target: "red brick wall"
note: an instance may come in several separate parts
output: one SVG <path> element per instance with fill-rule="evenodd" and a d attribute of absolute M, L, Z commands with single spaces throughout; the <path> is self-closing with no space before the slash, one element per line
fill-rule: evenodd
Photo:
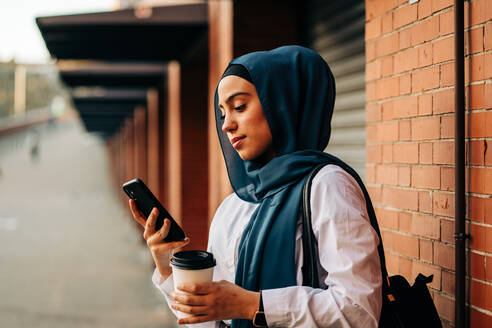
<path fill-rule="evenodd" d="M 367 182 L 376 207 L 385 246 L 389 273 L 400 274 L 413 281 L 417 273 L 434 274 L 434 281 L 429 285 L 444 326 L 453 326 L 454 316 L 454 82 L 454 0 L 421 0 L 412 5 L 403 0 L 366 0 L 366 42 Z M 467 226 L 472 236 L 467 258 L 471 279 L 467 283 L 470 289 L 471 315 L 471 327 L 492 327 L 492 152 L 486 150 L 492 139 L 492 0 L 473 0 L 465 3 L 465 33 L 467 117 Z"/>

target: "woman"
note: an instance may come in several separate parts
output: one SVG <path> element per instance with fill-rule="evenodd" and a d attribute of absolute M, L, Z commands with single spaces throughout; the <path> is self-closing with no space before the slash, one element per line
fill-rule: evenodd
<path fill-rule="evenodd" d="M 177 322 L 181 324 L 203 323 L 202 327 L 218 327 L 232 322 L 233 327 L 248 327 L 265 319 L 269 327 L 377 327 L 381 308 L 381 294 L 382 278 L 378 250 L 379 239 L 369 220 L 364 193 L 355 177 L 334 163 L 344 163 L 322 151 L 328 143 L 335 96 L 335 84 L 333 76 L 325 61 L 314 51 L 298 46 L 285 46 L 273 50 L 247 54 L 231 61 L 220 81 L 215 94 L 215 109 L 217 129 L 231 184 L 235 192 L 223 201 L 216 213 L 210 228 L 208 250 L 213 253 L 217 261 L 212 284 L 185 284 L 174 291 L 169 261 L 172 250 L 185 245 L 188 241 L 168 243 L 160 242 L 167 235 L 169 221 L 157 233 L 153 228 L 157 213 L 151 214 L 146 224 L 132 202 L 130 203 L 135 219 L 146 228 L 144 234 L 157 266 L 152 280 L 166 297 L 172 309 L 190 314 Z M 302 189 L 308 173 L 316 166 L 327 163 L 315 176 L 312 183 L 310 203 L 313 229 L 318 245 L 318 268 L 321 288 L 302 286 L 302 231 L 299 219 Z M 264 311 L 264 319 L 261 312 L 260 303 Z"/>

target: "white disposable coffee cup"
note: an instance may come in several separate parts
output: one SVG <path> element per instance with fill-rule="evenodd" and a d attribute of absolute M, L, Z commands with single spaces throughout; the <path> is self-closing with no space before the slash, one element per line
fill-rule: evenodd
<path fill-rule="evenodd" d="M 171 259 L 170 263 L 172 268 L 174 288 L 178 292 L 177 286 L 182 283 L 188 282 L 199 283 L 213 282 L 213 272 L 216 262 L 212 253 L 196 250 L 192 250 L 190 251 L 183 251 L 175 253 Z M 177 311 L 179 319 L 188 315 L 187 314 Z M 182 293 L 184 291 L 178 291 Z"/>

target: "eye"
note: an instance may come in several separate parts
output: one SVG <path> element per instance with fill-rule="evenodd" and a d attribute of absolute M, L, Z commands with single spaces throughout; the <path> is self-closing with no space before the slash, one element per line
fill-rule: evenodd
<path fill-rule="evenodd" d="M 233 108 L 234 110 L 238 111 L 242 111 L 246 106 L 246 104 L 242 104 L 244 105 L 241 105 L 237 107 Z"/>
<path fill-rule="evenodd" d="M 220 119 L 223 120 L 225 118 L 225 114 L 221 111 Z"/>

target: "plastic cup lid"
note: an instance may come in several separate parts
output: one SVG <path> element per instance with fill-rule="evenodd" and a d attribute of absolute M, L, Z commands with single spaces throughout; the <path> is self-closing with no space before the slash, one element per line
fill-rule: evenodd
<path fill-rule="evenodd" d="M 193 250 L 189 251 L 183 251 L 175 253 L 170 261 L 171 265 L 181 269 L 190 270 L 197 270 L 210 268 L 215 266 L 216 262 L 213 256 L 213 254 L 205 251 Z"/>

